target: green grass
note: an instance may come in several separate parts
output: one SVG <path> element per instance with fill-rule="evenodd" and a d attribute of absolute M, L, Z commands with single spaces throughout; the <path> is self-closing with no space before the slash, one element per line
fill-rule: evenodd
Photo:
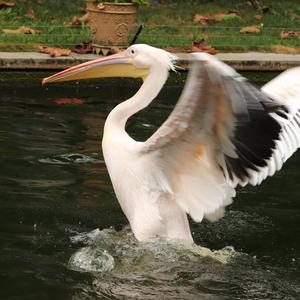
<path fill-rule="evenodd" d="M 143 10 L 139 15 L 139 21 L 145 23 L 146 27 L 141 37 L 140 41 L 163 47 L 190 47 L 192 40 L 198 40 L 204 36 L 208 37 L 205 43 L 211 45 L 222 51 L 269 50 L 271 46 L 280 44 L 293 47 L 300 47 L 300 37 L 292 39 L 282 40 L 279 37 L 281 31 L 285 29 L 300 31 L 300 0 L 271 1 L 260 1 L 265 5 L 272 9 L 269 13 L 263 14 L 263 18 L 258 22 L 253 16 L 261 14 L 247 5 L 246 1 L 231 1 L 219 0 L 217 1 L 166 1 L 166 5 L 162 6 L 156 5 Z M 241 19 L 233 19 L 221 22 L 210 24 L 206 26 L 197 25 L 193 22 L 193 18 L 196 12 L 202 15 L 210 13 L 226 12 L 231 9 L 237 9 L 241 14 Z M 259 34 L 241 34 L 239 31 L 242 27 L 264 23 L 264 27 Z"/>
<path fill-rule="evenodd" d="M 227 1 L 223 0 L 199 1 L 194 0 L 174 1 L 164 1 L 165 4 L 152 4 L 146 7 L 139 7 L 137 23 L 146 25 L 137 42 L 147 43 L 155 46 L 180 50 L 189 49 L 193 40 L 199 40 L 202 36 L 207 36 L 206 44 L 212 45 L 220 51 L 245 51 L 250 50 L 269 51 L 272 45 L 282 45 L 294 47 L 300 47 L 300 37 L 282 40 L 278 37 L 282 29 L 300 31 L 300 0 L 270 1 L 261 1 L 262 4 L 270 7 L 271 11 L 263 15 L 262 20 L 258 21 L 253 17 L 259 13 L 247 5 L 246 0 Z M 90 33 L 88 28 L 69 26 L 73 15 L 81 16 L 78 8 L 85 5 L 83 0 L 71 0 L 67 1 L 51 0 L 28 1 L 18 0 L 13 8 L 0 10 L 0 29 L 8 28 L 12 29 L 24 25 L 40 30 L 41 34 L 33 35 L 12 35 L 0 33 L 0 51 L 25 51 L 36 50 L 38 44 L 71 48 L 82 42 L 90 40 Z M 204 26 L 198 25 L 193 22 L 193 18 L 196 12 L 202 15 L 210 13 L 226 12 L 230 9 L 236 9 L 241 12 L 241 19 L 233 19 L 211 24 Z M 264 23 L 263 29 L 257 34 L 240 34 L 239 30 L 244 26 Z M 37 19 L 32 21 L 25 13 L 29 8 L 33 9 Z"/>
<path fill-rule="evenodd" d="M 84 1 L 74 0 L 67 1 L 51 0 L 29 1 L 20 0 L 16 2 L 16 6 L 12 8 L 0 10 L 0 50 L 5 51 L 25 51 L 36 50 L 38 45 L 43 44 L 43 45 L 64 47 L 71 48 L 81 42 L 90 40 L 90 32 L 87 27 L 73 26 L 70 25 L 72 17 L 75 15 L 80 16 L 79 7 L 84 7 Z M 15 29 L 23 25 L 35 29 L 40 30 L 40 34 L 32 35 L 25 34 L 17 35 L 3 33 L 1 29 Z M 25 13 L 29 9 L 33 9 L 37 20 L 33 20 Z"/>

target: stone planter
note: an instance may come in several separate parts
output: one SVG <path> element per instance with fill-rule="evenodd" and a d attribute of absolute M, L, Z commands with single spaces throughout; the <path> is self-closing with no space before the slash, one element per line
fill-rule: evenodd
<path fill-rule="evenodd" d="M 88 26 L 91 28 L 93 45 L 96 49 L 100 49 L 110 48 L 114 46 L 121 47 L 126 47 L 128 44 L 128 40 L 129 34 L 133 29 L 136 21 L 137 5 L 130 3 L 112 3 L 104 2 L 98 3 L 91 0 L 86 0 L 87 12 L 88 10 L 89 18 Z"/>

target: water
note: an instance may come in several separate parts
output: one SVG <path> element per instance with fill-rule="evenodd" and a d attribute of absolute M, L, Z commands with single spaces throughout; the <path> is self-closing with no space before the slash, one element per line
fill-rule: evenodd
<path fill-rule="evenodd" d="M 41 87 L 31 74 L 25 74 L 29 79 L 20 78 L 16 81 L 10 81 L 16 74 L 11 72 L 7 79 L 0 81 L 0 189 L 0 299 L 196 299 L 299 299 L 300 220 L 299 187 L 300 152 L 287 162 L 282 171 L 259 187 L 240 189 L 234 203 L 229 209 L 225 217 L 217 223 L 191 223 L 194 238 L 197 245 L 187 246 L 155 239 L 146 243 L 139 243 L 134 239 L 114 195 L 103 160 L 100 146 L 103 124 L 108 112 L 119 102 L 132 94 L 139 86 L 132 81 L 107 81 Z M 152 106 L 129 121 L 128 130 L 136 138 L 142 140 L 151 134 L 167 116 L 181 89 L 181 81 L 172 80 Z M 34 77 L 43 77 L 39 73 Z"/>

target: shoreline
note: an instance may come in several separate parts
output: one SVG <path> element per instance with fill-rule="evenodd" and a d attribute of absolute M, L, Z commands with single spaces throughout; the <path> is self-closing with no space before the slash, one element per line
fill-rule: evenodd
<path fill-rule="evenodd" d="M 92 54 L 79 54 L 73 53 L 69 56 L 63 57 L 51 57 L 47 54 L 35 52 L 0 52 L 0 70 L 4 71 L 15 70 L 62 70 L 78 64 L 102 57 L 101 56 Z M 238 71 L 282 71 L 293 67 L 300 66 L 300 54 L 280 54 L 270 53 L 249 52 L 245 53 L 220 53 L 215 56 Z M 186 53 L 175 53 L 181 60 L 180 67 L 186 69 L 188 68 L 187 55 Z"/>

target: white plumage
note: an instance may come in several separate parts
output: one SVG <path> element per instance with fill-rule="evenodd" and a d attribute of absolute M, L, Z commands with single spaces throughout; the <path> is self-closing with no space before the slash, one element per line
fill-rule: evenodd
<path fill-rule="evenodd" d="M 186 84 L 178 102 L 170 116 L 156 132 L 145 142 L 137 142 L 126 133 L 125 126 L 128 118 L 147 106 L 159 93 L 168 77 L 169 71 L 173 70 L 176 57 L 163 50 L 144 45 L 134 45 L 121 54 L 81 65 L 47 78 L 45 82 L 80 79 L 87 77 L 98 77 L 93 68 L 108 67 L 115 62 L 132 65 L 135 69 L 130 69 L 128 76 L 138 77 L 137 72 L 145 81 L 136 94 L 116 107 L 109 115 L 105 124 L 102 146 L 105 159 L 115 193 L 137 239 L 144 240 L 157 236 L 169 239 L 179 239 L 192 242 L 187 213 L 198 223 L 204 218 L 214 221 L 223 216 L 225 207 L 231 203 L 237 185 L 259 184 L 267 177 L 273 175 L 296 150 L 300 144 L 300 67 L 285 72 L 258 90 L 231 68 L 210 55 L 203 53 L 191 55 L 191 68 Z M 119 69 L 122 76 L 126 76 L 123 66 Z M 110 71 L 108 76 L 116 76 L 117 72 Z"/>

